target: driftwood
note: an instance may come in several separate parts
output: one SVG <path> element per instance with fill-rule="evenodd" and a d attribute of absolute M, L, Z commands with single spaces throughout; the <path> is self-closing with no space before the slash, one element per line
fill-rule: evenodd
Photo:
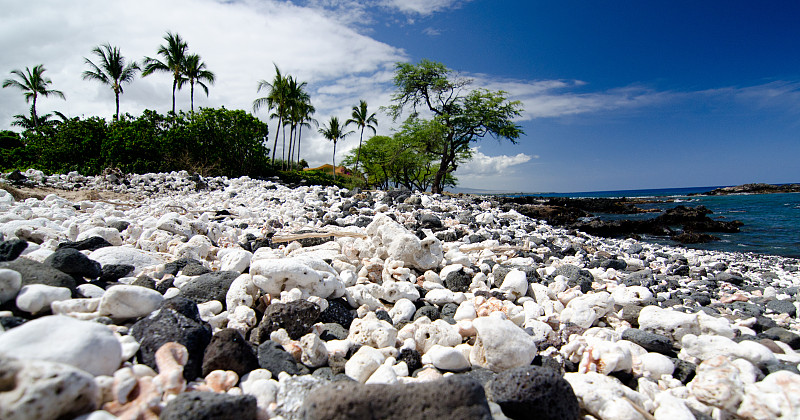
<path fill-rule="evenodd" d="M 367 235 L 359 233 L 343 231 L 330 231 L 328 232 L 312 232 L 292 234 L 274 235 L 271 239 L 273 243 L 291 242 L 297 240 L 313 238 L 340 237 L 350 237 L 366 239 Z"/>

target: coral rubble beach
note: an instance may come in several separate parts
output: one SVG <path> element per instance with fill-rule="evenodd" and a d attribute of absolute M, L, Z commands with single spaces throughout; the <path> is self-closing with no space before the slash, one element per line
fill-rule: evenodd
<path fill-rule="evenodd" d="M 0 418 L 171 419 L 461 418 L 644 419 L 800 419 L 800 335 L 798 317 L 799 260 L 772 256 L 714 252 L 604 238 L 550 226 L 486 197 L 437 195 L 396 191 L 351 191 L 335 187 L 297 186 L 246 178 L 206 178 L 185 173 L 85 177 L 76 173 L 48 176 L 31 169 L 6 181 L 26 188 L 0 190 L 0 364 Z M 36 196 L 29 188 L 48 188 L 55 193 Z"/>

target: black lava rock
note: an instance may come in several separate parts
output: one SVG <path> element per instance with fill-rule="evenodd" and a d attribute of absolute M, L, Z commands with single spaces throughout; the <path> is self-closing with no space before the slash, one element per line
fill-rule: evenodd
<path fill-rule="evenodd" d="M 98 280 L 102 282 L 115 282 L 121 278 L 126 277 L 134 271 L 135 267 L 131 265 L 123 264 L 107 264 L 102 266 L 101 273 Z"/>
<path fill-rule="evenodd" d="M 67 274 L 92 279 L 98 278 L 102 272 L 101 265 L 96 261 L 90 259 L 84 254 L 73 248 L 60 248 L 44 260 L 44 264 L 48 265 Z"/>
<path fill-rule="evenodd" d="M 238 330 L 232 329 L 223 329 L 214 334 L 204 353 L 202 368 L 203 376 L 208 375 L 211 371 L 218 370 L 230 370 L 236 372 L 240 377 L 259 367 L 258 359 L 254 348 L 249 344 Z"/>
<path fill-rule="evenodd" d="M 660 353 L 666 355 L 674 355 L 672 340 L 666 336 L 634 328 L 631 328 L 624 331 L 622 335 L 622 339 L 633 342 L 639 345 L 649 351 Z"/>
<path fill-rule="evenodd" d="M 141 275 L 135 279 L 130 285 L 145 287 L 146 288 L 156 290 L 156 284 L 155 280 L 145 275 Z"/>
<path fill-rule="evenodd" d="M 441 312 L 440 311 L 441 318 L 451 324 L 455 324 L 454 316 L 457 309 L 458 309 L 458 305 L 454 303 L 448 303 L 443 306 Z"/>
<path fill-rule="evenodd" d="M 183 269 L 186 265 L 191 263 L 203 265 L 200 261 L 190 258 L 180 258 L 180 259 L 173 261 L 169 263 L 165 264 L 164 273 L 167 274 L 177 275 L 179 271 Z"/>
<path fill-rule="evenodd" d="M 422 214 L 419 218 L 419 223 L 421 228 L 426 228 L 434 230 L 441 229 L 443 225 L 441 220 L 436 215 L 432 214 Z"/>
<path fill-rule="evenodd" d="M 796 308 L 791 300 L 783 300 L 775 299 L 768 302 L 767 301 L 766 308 L 776 313 L 780 313 L 787 314 L 793 318 L 796 314 Z"/>
<path fill-rule="evenodd" d="M 672 361 L 675 367 L 672 376 L 676 379 L 682 382 L 684 385 L 689 383 L 694 377 L 696 372 L 696 365 L 690 362 L 685 361 L 681 359 L 673 358 L 672 357 Z"/>
<path fill-rule="evenodd" d="M 419 308 L 415 313 L 413 317 L 413 321 L 415 321 L 422 316 L 426 316 L 432 321 L 437 320 L 435 319 L 440 319 L 440 311 L 434 306 L 425 305 Z"/>
<path fill-rule="evenodd" d="M 328 306 L 325 311 L 322 311 L 319 317 L 319 322 L 328 323 L 335 323 L 340 325 L 346 329 L 349 329 L 355 317 L 352 312 L 350 306 L 343 299 L 339 298 L 340 299 L 334 299 L 328 300 Z"/>
<path fill-rule="evenodd" d="M 187 283 L 181 288 L 180 295 L 189 299 L 198 304 L 214 300 L 220 301 L 225 309 L 226 305 L 226 295 L 231 284 L 241 274 L 233 271 L 220 271 L 202 275 Z"/>
<path fill-rule="evenodd" d="M 140 362 L 157 369 L 155 362 L 155 352 L 164 344 L 168 342 L 176 342 L 184 346 L 188 350 L 189 356 L 188 361 L 184 368 L 184 379 L 193 380 L 201 375 L 203 359 L 205 350 L 212 338 L 212 330 L 210 326 L 201 320 L 195 303 L 183 297 L 175 297 L 165 300 L 162 304 L 159 311 L 150 316 L 141 319 L 132 326 L 130 331 L 132 336 L 140 343 L 140 348 L 137 354 Z"/>
<path fill-rule="evenodd" d="M 50 266 L 23 257 L 8 262 L 0 263 L 0 268 L 7 268 L 19 272 L 22 278 L 22 286 L 33 284 L 42 284 L 57 287 L 67 287 L 75 293 L 76 285 L 76 280 L 71 276 Z"/>
<path fill-rule="evenodd" d="M 181 270 L 181 274 L 188 276 L 198 276 L 209 273 L 212 271 L 202 264 L 190 263 L 184 266 Z"/>
<path fill-rule="evenodd" d="M 462 268 L 456 271 L 450 272 L 444 280 L 443 283 L 446 288 L 455 292 L 467 292 L 471 283 L 471 279 L 470 275 L 466 273 Z"/>
<path fill-rule="evenodd" d="M 12 240 L 0 242 L 0 262 L 9 261 L 15 260 L 26 249 L 28 245 L 27 241 L 20 239 L 12 239 Z"/>
<path fill-rule="evenodd" d="M 311 302 L 304 300 L 299 300 L 284 304 L 279 302 L 273 303 L 267 307 L 261 322 L 251 333 L 251 341 L 257 344 L 259 344 L 269 339 L 270 333 L 282 328 L 286 330 L 291 339 L 297 340 L 310 331 L 312 326 L 316 323 L 320 313 L 319 306 Z"/>
<path fill-rule="evenodd" d="M 783 328 L 779 327 L 770 328 L 759 335 L 759 337 L 767 338 L 778 341 L 788 344 L 791 348 L 796 350 L 800 348 L 800 336 Z"/>
<path fill-rule="evenodd" d="M 94 236 L 80 241 L 74 242 L 69 241 L 60 243 L 57 247 L 57 249 L 72 248 L 81 251 L 86 250 L 93 251 L 105 247 L 109 247 L 113 245 L 103 238 L 98 236 Z"/>
<path fill-rule="evenodd" d="M 556 370 L 535 366 L 526 366 L 507 370 L 498 374 L 494 380 L 487 386 L 487 392 L 493 401 L 499 405 L 506 416 L 512 419 L 531 419 L 554 420 L 559 419 L 570 420 L 578 418 L 579 410 L 579 403 L 570 384 Z"/>
<path fill-rule="evenodd" d="M 257 420 L 257 402 L 255 397 L 251 395 L 230 395 L 222 393 L 193 391 L 180 394 L 168 402 L 166 406 L 159 415 L 159 420 L 253 420 Z"/>
<path fill-rule="evenodd" d="M 399 353 L 397 358 L 397 362 L 405 362 L 408 367 L 409 372 L 414 372 L 422 367 L 421 356 L 418 351 L 412 349 L 404 348 Z"/>
<path fill-rule="evenodd" d="M 349 420 L 354 419 L 378 419 L 393 420 L 450 418 L 455 419 L 492 419 L 491 414 L 483 387 L 478 382 L 462 376 L 456 375 L 449 378 L 425 383 L 397 385 L 363 385 L 359 383 L 342 381 L 320 387 L 306 397 L 302 410 L 305 419 Z"/>
<path fill-rule="evenodd" d="M 621 315 L 621 319 L 630 323 L 634 327 L 638 327 L 638 319 L 641 311 L 643 307 L 636 305 L 626 305 L 622 307 Z"/>
<path fill-rule="evenodd" d="M 285 372 L 291 375 L 297 375 L 299 371 L 297 363 L 290 353 L 285 351 L 279 343 L 269 340 L 267 340 L 258 346 L 257 355 L 257 359 L 259 367 L 268 370 L 272 373 L 273 377 L 277 377 L 278 373 Z"/>
<path fill-rule="evenodd" d="M 480 383 L 485 388 L 497 375 L 496 373 L 488 369 L 477 366 L 473 366 L 471 370 L 458 374 L 461 375 L 466 376 Z"/>
<path fill-rule="evenodd" d="M 108 224 L 108 226 L 117 230 L 120 232 L 122 232 L 127 229 L 130 224 L 129 222 L 120 220 L 121 221 L 116 221 Z"/>
<path fill-rule="evenodd" d="M 393 324 L 393 322 L 388 312 L 384 310 L 380 309 L 379 309 L 375 311 L 375 312 L 377 319 L 385 321 L 389 323 L 389 324 Z"/>
<path fill-rule="evenodd" d="M 724 281 L 736 286 L 741 286 L 745 280 L 742 276 L 728 272 L 721 272 L 716 274 L 714 278 L 715 281 Z"/>

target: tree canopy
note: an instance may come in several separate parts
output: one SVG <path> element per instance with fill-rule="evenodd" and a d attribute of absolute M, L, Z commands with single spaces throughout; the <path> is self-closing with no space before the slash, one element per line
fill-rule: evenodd
<path fill-rule="evenodd" d="M 389 111 L 395 120 L 401 116 L 404 111 L 411 111 L 412 115 L 417 115 L 420 110 L 430 112 L 433 116 L 433 120 L 443 128 L 444 140 L 436 143 L 428 152 L 439 156 L 439 165 L 432 182 L 432 191 L 439 194 L 443 191 L 447 175 L 453 172 L 469 153 L 471 143 L 489 135 L 498 139 L 506 139 L 514 143 L 524 133 L 519 125 L 514 123 L 514 118 L 522 114 L 522 104 L 518 101 L 509 101 L 507 92 L 501 91 L 492 91 L 480 88 L 468 91 L 465 89 L 474 81 L 459 76 L 442 64 L 425 59 L 416 64 L 406 63 L 397 63 L 395 70 L 394 83 L 397 91 L 393 97 L 395 104 L 389 107 Z"/>

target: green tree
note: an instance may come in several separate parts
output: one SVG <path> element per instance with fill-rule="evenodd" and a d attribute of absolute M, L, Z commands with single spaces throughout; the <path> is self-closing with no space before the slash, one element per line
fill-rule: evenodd
<path fill-rule="evenodd" d="M 179 82 L 179 89 L 183 84 L 188 82 L 191 87 L 191 111 L 194 111 L 193 103 L 194 89 L 195 84 L 199 85 L 208 97 L 208 87 L 204 82 L 214 85 L 215 81 L 215 74 L 206 68 L 206 64 L 202 61 L 200 56 L 196 54 L 189 54 L 184 58 L 183 69 L 183 77 Z"/>
<path fill-rule="evenodd" d="M 279 133 L 283 127 L 283 121 L 286 114 L 286 107 L 288 103 L 288 78 L 283 77 L 277 65 L 274 65 L 276 74 L 271 83 L 261 79 L 258 83 L 257 93 L 268 89 L 267 96 L 256 99 L 253 103 L 253 111 L 256 112 L 265 106 L 269 111 L 275 110 L 269 117 L 278 119 L 278 126 L 276 130 L 272 151 L 272 163 L 274 164 L 277 145 L 277 141 Z"/>
<path fill-rule="evenodd" d="M 144 69 L 141 76 L 145 77 L 155 72 L 160 72 L 171 73 L 173 77 L 172 98 L 172 112 L 175 113 L 175 93 L 183 77 L 183 66 L 189 45 L 176 33 L 167 32 L 163 39 L 168 43 L 159 47 L 157 54 L 163 57 L 163 61 L 156 58 L 144 57 Z"/>
<path fill-rule="evenodd" d="M 19 80 L 11 78 L 4 80 L 2 87 L 14 87 L 22 90 L 27 103 L 32 101 L 31 116 L 32 116 L 33 128 L 38 128 L 38 120 L 36 112 L 36 103 L 39 96 L 47 97 L 53 95 L 66 99 L 62 91 L 47 88 L 53 81 L 43 75 L 46 70 L 41 63 L 31 69 L 26 66 L 25 73 L 21 70 L 17 69 L 11 71 L 12 75 L 17 76 Z"/>
<path fill-rule="evenodd" d="M 90 66 L 90 70 L 83 71 L 83 79 L 88 80 L 95 80 L 109 86 L 114 91 L 116 104 L 115 120 L 119 120 L 119 102 L 120 94 L 124 93 L 122 84 L 127 83 L 131 83 L 140 69 L 136 62 L 126 63 L 126 59 L 122 56 L 119 47 L 113 47 L 108 43 L 96 47 L 91 51 L 99 58 L 99 66 L 87 58 L 84 58 L 85 62 Z"/>
<path fill-rule="evenodd" d="M 287 83 L 288 104 L 287 109 L 286 121 L 290 127 L 290 131 L 288 157 L 288 166 L 291 167 L 293 160 L 293 146 L 297 139 L 301 125 L 307 117 L 308 113 L 313 111 L 313 107 L 310 103 L 310 96 L 305 90 L 306 82 L 298 82 L 295 78 L 289 77 Z"/>
<path fill-rule="evenodd" d="M 409 106 L 414 114 L 421 107 L 434 114 L 434 120 L 444 128 L 445 136 L 438 149 L 430 151 L 439 157 L 439 165 L 432 184 L 432 192 L 439 193 L 443 191 L 447 175 L 455 171 L 463 156 L 468 153 L 470 144 L 488 135 L 500 139 L 506 139 L 514 143 L 524 133 L 520 127 L 514 123 L 513 119 L 522 113 L 522 104 L 518 101 L 509 101 L 506 92 L 481 89 L 472 90 L 465 94 L 464 89 L 473 82 L 469 79 L 458 77 L 443 64 L 427 60 L 423 60 L 417 64 L 405 63 L 396 63 L 394 82 L 397 90 L 393 98 L 395 104 L 389 107 L 390 112 L 396 120 Z"/>
<path fill-rule="evenodd" d="M 359 144 L 357 151 L 354 169 L 358 170 L 361 146 L 363 141 L 363 136 L 365 128 L 369 128 L 373 131 L 373 135 L 377 133 L 376 128 L 378 124 L 375 113 L 370 114 L 367 109 L 367 102 L 364 100 L 360 100 L 360 104 L 357 106 L 353 106 L 352 111 L 351 118 L 346 121 L 346 125 L 354 124 L 361 129 Z"/>
<path fill-rule="evenodd" d="M 346 126 L 340 124 L 338 117 L 331 117 L 327 126 L 323 125 L 319 130 L 320 135 L 321 134 L 327 139 L 333 142 L 333 175 L 335 180 L 336 172 L 335 155 L 337 142 L 353 132 L 345 132 L 344 130 Z"/>

